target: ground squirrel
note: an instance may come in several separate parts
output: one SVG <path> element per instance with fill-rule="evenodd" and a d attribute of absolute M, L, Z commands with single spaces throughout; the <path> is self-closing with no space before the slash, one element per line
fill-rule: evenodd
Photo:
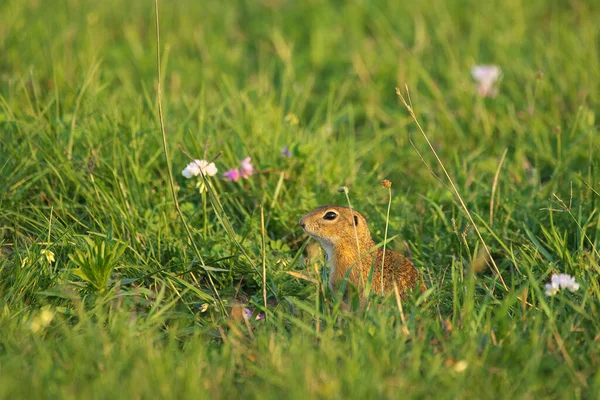
<path fill-rule="evenodd" d="M 371 289 L 381 294 L 382 288 L 382 260 L 384 260 L 383 273 L 383 293 L 393 292 L 395 282 L 401 295 L 405 296 L 407 291 L 416 287 L 419 280 L 419 274 L 411 261 L 399 253 L 386 249 L 384 259 L 382 247 L 374 249 L 375 245 L 365 219 L 360 213 L 355 210 L 345 207 L 328 205 L 316 208 L 300 219 L 299 223 L 306 233 L 320 242 L 327 254 L 327 258 L 330 265 L 330 286 L 336 289 L 348 273 L 348 279 L 358 290 L 361 295 L 372 271 Z M 419 287 L 424 290 L 422 283 Z"/>

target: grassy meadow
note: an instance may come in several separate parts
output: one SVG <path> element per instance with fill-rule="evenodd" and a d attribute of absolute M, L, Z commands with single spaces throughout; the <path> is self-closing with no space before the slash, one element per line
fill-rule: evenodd
<path fill-rule="evenodd" d="M 159 1 L 160 62 L 165 148 L 158 105 L 157 44 L 154 1 L 2 0 L 0 8 L 0 398 L 263 398 L 527 398 L 600 399 L 600 3 L 589 0 L 426 1 L 352 0 Z M 298 225 L 299 218 L 318 205 L 348 203 L 340 188 L 347 185 L 352 205 L 367 217 L 376 243 L 383 243 L 387 223 L 390 248 L 411 254 L 429 289 L 398 305 L 395 297 L 372 298 L 364 311 L 349 310 L 327 286 L 327 264 Z M 503 69 L 496 96 L 480 96 L 470 68 L 490 63 Z M 205 180 L 181 176 L 190 159 L 214 160 L 219 173 Z M 553 273 L 571 274 L 580 285 L 579 291 L 544 294 Z M 250 156 L 256 173 L 235 183 L 222 177 Z M 380 185 L 383 178 L 392 181 L 391 193 Z M 405 107 L 395 88 L 407 99 L 412 106 Z M 490 264 L 478 232 L 492 255 Z"/>

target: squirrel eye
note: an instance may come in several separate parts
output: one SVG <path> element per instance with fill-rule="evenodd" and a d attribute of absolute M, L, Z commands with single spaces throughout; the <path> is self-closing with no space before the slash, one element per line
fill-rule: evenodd
<path fill-rule="evenodd" d="M 323 217 L 323 219 L 328 220 L 335 220 L 337 217 L 337 213 L 336 213 L 332 211 L 328 211 Z"/>

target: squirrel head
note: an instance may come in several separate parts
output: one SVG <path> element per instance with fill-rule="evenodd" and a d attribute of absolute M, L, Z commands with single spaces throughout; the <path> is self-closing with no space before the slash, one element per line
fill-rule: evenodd
<path fill-rule="evenodd" d="M 356 236 L 358 236 L 358 242 L 364 244 L 372 242 L 371 235 L 365 219 L 360 213 L 353 209 L 346 207 L 327 205 L 315 209 L 310 212 L 300 219 L 299 223 L 306 233 L 317 240 L 325 247 L 339 247 L 352 246 L 356 249 Z"/>

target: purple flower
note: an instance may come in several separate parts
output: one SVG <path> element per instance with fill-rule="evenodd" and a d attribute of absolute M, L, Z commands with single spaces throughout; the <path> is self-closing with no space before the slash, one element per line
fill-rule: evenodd
<path fill-rule="evenodd" d="M 248 308 L 244 308 L 244 312 L 245 316 L 248 320 L 254 315 L 254 311 L 253 311 Z M 260 313 L 253 319 L 258 320 L 260 320 L 265 318 L 265 313 Z"/>
<path fill-rule="evenodd" d="M 241 173 L 242 178 L 247 178 L 254 173 L 254 167 L 251 162 L 251 157 L 248 157 L 241 161 L 241 168 L 239 172 Z"/>
<path fill-rule="evenodd" d="M 226 181 L 230 181 L 237 182 L 240 178 L 240 171 L 236 169 L 231 169 L 233 170 L 229 170 L 224 173 L 223 176 Z"/>
<path fill-rule="evenodd" d="M 283 156 L 289 158 L 293 157 L 292 156 L 292 154 L 290 150 L 286 144 L 281 150 L 282 157 Z"/>

